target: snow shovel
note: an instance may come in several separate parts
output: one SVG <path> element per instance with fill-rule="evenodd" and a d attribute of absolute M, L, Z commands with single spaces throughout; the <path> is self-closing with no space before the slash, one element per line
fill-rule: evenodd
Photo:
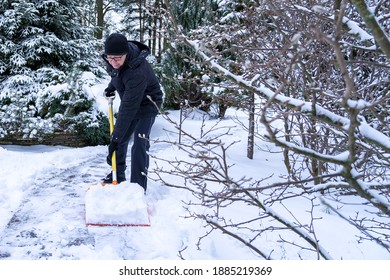
<path fill-rule="evenodd" d="M 85 212 L 86 224 L 88 226 L 137 226 L 146 227 L 150 226 L 150 210 L 147 205 L 144 194 L 144 190 L 138 184 L 127 182 L 118 183 L 117 178 L 117 173 L 116 152 L 114 152 L 112 156 L 112 184 L 98 184 L 88 189 L 85 199 L 86 213 Z M 113 102 L 115 95 L 111 97 L 106 97 L 109 107 L 109 115 L 110 135 L 112 135 L 114 127 Z"/>

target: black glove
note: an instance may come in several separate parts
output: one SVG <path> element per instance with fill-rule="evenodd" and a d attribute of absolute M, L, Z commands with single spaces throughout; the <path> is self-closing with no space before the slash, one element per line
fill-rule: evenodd
<path fill-rule="evenodd" d="M 109 89 L 111 88 L 106 88 L 103 93 L 103 96 L 106 98 L 110 98 L 115 97 L 115 90 Z"/>
<path fill-rule="evenodd" d="M 117 151 L 119 143 L 112 140 L 111 141 L 108 147 L 108 159 L 110 159 L 111 161 L 113 153 L 116 151 Z"/>

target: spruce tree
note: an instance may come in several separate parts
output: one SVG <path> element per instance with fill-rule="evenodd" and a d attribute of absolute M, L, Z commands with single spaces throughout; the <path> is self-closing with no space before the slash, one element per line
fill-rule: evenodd
<path fill-rule="evenodd" d="M 80 127 L 98 126 L 99 115 L 93 109 L 93 101 L 84 88 L 82 80 L 88 71 L 95 77 L 102 74 L 98 64 L 97 42 L 93 37 L 93 31 L 82 24 L 79 1 L 73 0 L 58 0 L 44 1 L 14 0 L 4 1 L 0 4 L 0 115 L 2 120 L 0 127 L 0 137 L 14 141 L 18 139 L 44 139 L 57 130 L 73 132 L 77 132 L 84 136 L 85 132 Z M 89 81 L 92 85 L 94 81 L 90 77 Z"/>
<path fill-rule="evenodd" d="M 182 58 L 194 56 L 194 51 L 187 47 L 180 44 L 171 44 L 175 46 L 169 49 L 163 54 L 161 72 L 163 73 L 162 78 L 162 82 L 165 92 L 165 100 L 164 104 L 166 108 L 178 109 L 182 105 L 187 105 L 191 107 L 199 107 L 207 111 L 211 101 L 211 92 L 202 89 L 202 77 L 204 73 L 204 68 L 199 64 Z M 180 1 L 169 1 L 169 5 L 176 17 L 177 23 L 182 29 L 184 34 L 188 34 L 197 28 L 201 29 L 207 26 L 214 20 L 215 12 L 217 5 L 217 1 L 211 0 L 204 0 L 195 2 L 188 0 L 182 0 Z M 172 29 L 168 26 L 168 30 Z"/>

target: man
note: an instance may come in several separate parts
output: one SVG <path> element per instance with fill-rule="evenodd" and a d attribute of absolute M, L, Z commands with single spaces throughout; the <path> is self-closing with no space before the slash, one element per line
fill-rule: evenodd
<path fill-rule="evenodd" d="M 117 90 L 121 101 L 114 129 L 108 149 L 107 163 L 111 165 L 112 154 L 115 150 L 117 161 L 117 177 L 118 183 L 125 181 L 126 160 L 127 150 L 131 136 L 133 135 L 133 144 L 131 150 L 131 175 L 130 182 L 137 183 L 146 191 L 147 187 L 147 172 L 149 165 L 149 158 L 148 153 L 150 145 L 148 140 L 152 126 L 158 113 L 156 106 L 160 107 L 162 103 L 162 92 L 157 78 L 152 68 L 145 58 L 150 54 L 150 49 L 145 45 L 136 41 L 128 41 L 124 35 L 117 33 L 109 35 L 105 41 L 103 58 L 107 65 L 107 71 L 111 77 L 111 80 L 104 92 L 105 97 L 114 96 Z M 102 180 L 106 183 L 112 183 L 112 172 Z"/>

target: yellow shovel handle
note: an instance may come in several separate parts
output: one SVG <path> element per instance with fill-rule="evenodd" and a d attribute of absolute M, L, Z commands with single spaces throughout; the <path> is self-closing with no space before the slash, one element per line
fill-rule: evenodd
<path fill-rule="evenodd" d="M 114 124 L 113 105 L 113 98 L 109 98 L 108 100 L 109 108 L 109 118 L 110 130 L 110 134 L 111 136 L 114 130 Z M 118 185 L 117 176 L 117 169 L 116 156 L 116 152 L 114 151 L 112 155 L 112 184 L 116 185 L 117 183 Z"/>

